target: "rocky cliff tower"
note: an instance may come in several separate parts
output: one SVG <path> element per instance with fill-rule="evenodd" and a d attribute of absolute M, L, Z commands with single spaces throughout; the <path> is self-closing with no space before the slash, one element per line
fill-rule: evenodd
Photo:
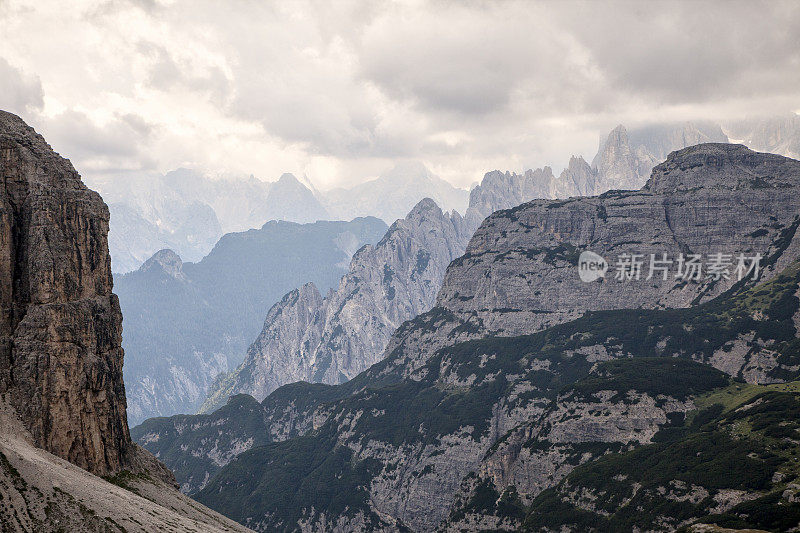
<path fill-rule="evenodd" d="M 122 376 L 123 352 L 121 345 L 122 317 L 117 297 L 112 292 L 113 285 L 108 247 L 109 211 L 100 196 L 86 187 L 69 161 L 56 154 L 40 135 L 13 114 L 0 111 L 0 306 L 0 398 L 14 407 L 38 446 L 95 474 L 104 475 L 126 467 L 134 453 L 126 420 L 126 402 Z"/>

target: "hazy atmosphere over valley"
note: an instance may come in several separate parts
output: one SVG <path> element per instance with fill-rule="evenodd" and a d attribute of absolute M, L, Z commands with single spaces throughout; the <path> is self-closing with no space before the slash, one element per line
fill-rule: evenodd
<path fill-rule="evenodd" d="M 800 530 L 800 5 L 794 0 L 731 1 L 323 1 L 81 0 L 75 2 L 0 0 L 0 518 L 0 532 L 242 531 L 327 532 L 787 532 Z"/>

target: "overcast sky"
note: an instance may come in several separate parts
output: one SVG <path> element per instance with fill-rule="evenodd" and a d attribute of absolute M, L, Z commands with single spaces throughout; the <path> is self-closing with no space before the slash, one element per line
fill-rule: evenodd
<path fill-rule="evenodd" d="M 593 157 L 600 135 L 619 123 L 633 126 L 650 122 L 760 115 L 800 110 L 800 2 L 623 2 L 350 2 L 174 1 L 84 2 L 0 0 L 0 108 L 20 114 L 86 177 L 162 172 L 184 165 L 220 175 L 252 174 L 271 181 L 284 172 L 304 173 L 320 188 L 351 184 L 376 175 L 400 159 L 422 160 L 437 174 L 459 186 L 467 186 L 492 168 L 516 170 L 544 165 L 563 166 L 571 154 Z"/>

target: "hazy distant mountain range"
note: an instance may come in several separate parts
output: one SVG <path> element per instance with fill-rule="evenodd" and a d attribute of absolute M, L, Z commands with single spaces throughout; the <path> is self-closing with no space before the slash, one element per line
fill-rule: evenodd
<path fill-rule="evenodd" d="M 172 303 L 160 300 L 164 292 L 158 287 L 128 289 L 133 279 L 146 278 L 140 271 L 118 279 L 118 286 L 126 319 L 125 335 L 132 420 L 184 411 L 198 406 L 215 376 L 226 371 L 237 371 L 211 388 L 212 396 L 204 407 L 209 410 L 224 403 L 229 393 L 243 392 L 262 398 L 280 385 L 301 379 L 331 383 L 345 382 L 380 358 L 390 335 L 398 325 L 431 307 L 446 265 L 460 253 L 473 232 L 488 214 L 538 198 L 550 199 L 594 195 L 613 189 L 638 189 L 644 184 L 654 162 L 668 152 L 701 142 L 724 141 L 727 137 L 719 125 L 688 123 L 628 131 L 620 125 L 603 140 L 590 166 L 582 157 L 573 157 L 557 177 L 549 166 L 517 173 L 491 171 L 471 192 L 463 224 L 434 205 L 424 211 L 438 216 L 411 216 L 400 222 L 402 230 L 384 238 L 375 250 L 362 251 L 351 265 L 350 257 L 360 246 L 345 247 L 334 275 L 323 284 L 305 285 L 316 280 L 311 264 L 288 280 L 272 269 L 291 267 L 297 263 L 253 263 L 259 281 L 237 277 L 241 266 L 234 261 L 217 265 L 219 280 L 240 279 L 239 291 L 221 293 L 215 283 L 190 283 L 192 297 Z M 332 207 L 319 204 L 310 189 L 286 174 L 275 184 L 249 183 L 251 193 L 233 188 L 225 204 L 218 198 L 216 210 L 242 226 L 260 216 L 288 216 L 293 208 L 307 217 Z M 392 182 L 417 183 L 417 188 L 399 188 L 395 198 L 413 199 L 412 189 L 422 191 L 440 183 L 420 165 L 402 165 L 378 179 L 359 186 L 350 201 L 365 210 L 374 191 L 383 189 L 388 199 Z M 156 354 L 170 362 L 170 377 L 158 378 L 171 384 L 157 387 L 145 382 L 153 376 L 151 364 L 144 364 Z M 173 191 L 189 186 L 190 178 L 208 188 L 204 194 L 213 199 L 214 184 L 187 173 L 171 175 Z M 284 200 L 272 212 L 253 201 L 254 193 L 262 186 L 271 188 L 266 196 L 275 198 L 279 190 Z M 255 307 L 237 298 L 260 293 L 260 304 Z M 270 244 L 265 242 L 260 254 L 283 253 L 284 248 L 269 251 Z M 418 255 L 426 251 L 427 270 L 420 268 Z M 235 201 L 249 202 L 247 209 L 231 209 Z M 333 295 L 324 295 L 348 271 Z M 399 209 L 401 202 L 387 201 L 386 207 Z M 243 367 L 236 369 L 254 340 Z M 187 402 L 174 401 L 180 394 L 192 398 Z M 294 226 L 267 226 L 281 232 Z M 255 252 L 243 248 L 240 253 L 250 256 Z M 442 230 L 452 224 L 458 231 Z M 223 293 L 222 305 L 214 304 Z M 305 203 L 310 208 L 291 207 Z M 210 264 L 211 256 L 199 264 Z M 371 242 L 381 239 L 377 232 Z"/>
<path fill-rule="evenodd" d="M 123 273 L 135 270 L 158 250 L 171 248 L 185 261 L 198 261 L 207 254 L 223 234 L 261 227 L 268 220 L 280 220 L 303 223 L 325 220 L 351 220 L 357 217 L 374 216 L 390 223 L 405 216 L 421 198 L 429 197 L 448 210 L 456 209 L 462 212 L 466 209 L 469 193 L 435 176 L 421 163 L 405 163 L 392 169 L 380 177 L 348 189 L 339 188 L 324 193 L 315 190 L 310 182 L 303 183 L 291 174 L 283 174 L 277 182 L 266 182 L 252 177 L 245 179 L 213 179 L 195 171 L 182 168 L 163 175 L 125 179 L 115 178 L 89 184 L 101 193 L 111 212 L 111 230 L 109 239 L 114 273 Z"/>
<path fill-rule="evenodd" d="M 431 198 L 445 211 L 456 210 L 464 214 L 469 202 L 469 192 L 455 187 L 434 175 L 421 162 L 402 162 L 375 179 L 347 188 L 338 188 L 323 192 L 316 190 L 310 182 L 285 173 L 277 182 L 267 182 L 251 177 L 244 179 L 213 179 L 193 170 L 179 169 L 161 176 L 114 178 L 92 182 L 90 186 L 100 192 L 111 211 L 110 246 L 114 273 L 133 271 L 160 249 L 170 248 L 187 261 L 197 261 L 209 252 L 218 239 L 225 233 L 261 227 L 267 220 L 284 220 L 302 223 L 320 220 L 349 220 L 361 216 L 375 216 L 390 224 L 403 217 L 423 198 Z M 702 142 L 740 142 L 752 149 L 796 157 L 800 154 L 800 116 L 789 114 L 784 116 L 724 123 L 704 122 L 653 125 L 629 129 L 617 127 L 604 139 L 590 165 L 581 158 L 575 158 L 557 179 L 550 167 L 543 167 L 539 176 L 527 171 L 518 193 L 523 197 L 562 197 L 575 194 L 588 195 L 611 189 L 636 189 L 642 186 L 652 167 L 672 150 Z"/>
<path fill-rule="evenodd" d="M 111 216 L 110 244 L 113 270 L 117 273 L 129 272 L 137 268 L 157 251 L 165 248 L 172 249 L 187 261 L 198 261 L 208 253 L 223 234 L 261 227 L 267 220 L 284 220 L 301 223 L 325 220 L 330 218 L 311 190 L 290 174 L 285 174 L 275 183 L 265 182 L 251 177 L 247 179 L 211 179 L 189 169 L 178 169 L 162 176 L 134 178 L 129 180 L 113 179 L 91 185 L 99 191 L 109 205 Z"/>
<path fill-rule="evenodd" d="M 351 256 L 365 244 L 375 244 L 388 228 L 382 220 L 372 217 L 356 219 L 350 222 L 321 222 L 302 224 L 279 221 L 268 222 L 261 229 L 225 235 L 208 255 L 197 263 L 185 263 L 171 250 L 161 250 L 136 271 L 115 278 L 114 287 L 124 314 L 123 345 L 125 352 L 125 377 L 129 419 L 133 425 L 148 416 L 195 411 L 205 397 L 207 388 L 218 375 L 237 367 L 241 362 L 249 345 L 261 329 L 266 312 L 285 292 L 310 281 L 324 291 L 334 286 L 347 271 Z"/>
<path fill-rule="evenodd" d="M 399 219 L 404 218 L 417 203 L 424 198 L 429 198 L 435 201 L 437 205 L 446 211 L 456 210 L 463 213 L 467 207 L 469 196 L 469 191 L 456 188 L 444 180 L 433 175 L 421 162 L 407 162 L 396 166 L 376 179 L 346 189 L 337 187 L 320 195 L 321 202 L 335 219 L 348 219 L 358 216 L 376 216 L 390 224 Z"/>

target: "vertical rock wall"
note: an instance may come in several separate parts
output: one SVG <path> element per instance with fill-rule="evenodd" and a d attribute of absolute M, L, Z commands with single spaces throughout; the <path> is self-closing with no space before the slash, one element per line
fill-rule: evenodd
<path fill-rule="evenodd" d="M 0 305 L 0 395 L 15 409 L 39 446 L 95 474 L 106 474 L 123 468 L 133 451 L 127 427 L 125 394 L 122 376 L 123 352 L 121 347 L 122 317 L 117 297 L 112 292 L 113 285 L 107 239 L 110 213 L 99 195 L 86 187 L 68 160 L 59 157 L 39 134 L 14 115 L 0 111 Z"/>

